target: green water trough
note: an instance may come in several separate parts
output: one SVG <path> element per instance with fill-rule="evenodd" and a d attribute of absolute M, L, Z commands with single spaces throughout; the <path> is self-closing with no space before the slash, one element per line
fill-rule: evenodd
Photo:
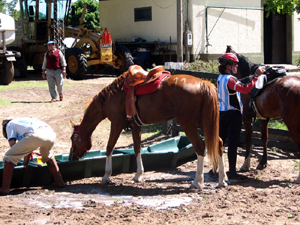
<path fill-rule="evenodd" d="M 177 136 L 155 144 L 145 147 L 141 149 L 143 163 L 145 171 L 154 170 L 164 168 L 173 168 L 181 164 L 190 160 L 196 159 L 196 155 L 193 146 L 185 136 Z M 92 150 L 87 153 L 85 157 L 81 159 L 73 161 L 68 160 L 69 153 L 66 153 L 55 155 L 59 167 L 64 180 L 69 181 L 98 176 L 103 176 L 105 171 L 106 150 Z M 15 166 L 11 186 L 12 188 L 17 187 L 40 186 L 47 185 L 53 183 L 53 179 L 46 164 L 41 163 L 38 157 L 34 157 L 34 162 L 30 161 L 27 170 L 23 163 L 23 159 Z M 133 148 L 127 149 L 115 149 L 113 153 L 112 165 L 114 174 L 120 173 L 135 172 L 136 170 L 136 161 Z M 4 162 L 0 160 L 0 180 L 2 180 Z"/>

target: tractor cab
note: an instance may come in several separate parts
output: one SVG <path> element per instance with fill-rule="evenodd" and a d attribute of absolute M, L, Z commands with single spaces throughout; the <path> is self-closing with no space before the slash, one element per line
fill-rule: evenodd
<path fill-rule="evenodd" d="M 51 0 L 20 0 L 20 5 L 22 33 L 23 37 L 22 38 L 25 42 L 32 43 L 45 43 L 51 40 L 55 39 L 55 35 L 59 35 L 63 30 L 65 19 L 69 11 L 70 7 L 70 0 L 59 0 L 55 1 Z"/>

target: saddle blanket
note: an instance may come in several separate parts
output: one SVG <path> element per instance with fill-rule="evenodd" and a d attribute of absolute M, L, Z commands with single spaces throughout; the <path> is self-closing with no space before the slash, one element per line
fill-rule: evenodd
<path fill-rule="evenodd" d="M 137 86 L 135 91 L 135 95 L 143 95 L 152 93 L 156 91 L 160 85 L 163 79 L 172 75 L 168 72 L 164 71 L 159 78 L 158 78 L 153 82 L 146 84 L 142 84 Z M 128 88 L 123 84 L 123 89 L 125 92 L 126 93 L 128 92 Z"/>

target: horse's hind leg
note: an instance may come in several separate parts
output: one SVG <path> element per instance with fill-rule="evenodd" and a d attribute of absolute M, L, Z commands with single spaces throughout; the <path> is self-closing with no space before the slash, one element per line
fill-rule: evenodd
<path fill-rule="evenodd" d="M 287 121 L 285 119 L 284 121 L 287 126 L 290 133 L 290 135 L 295 143 L 297 147 L 298 153 L 300 153 L 300 121 L 291 120 Z M 299 173 L 297 178 L 295 182 L 299 184 L 300 184 L 300 171 L 299 169 Z M 290 122 L 291 121 L 293 122 Z"/>
<path fill-rule="evenodd" d="M 205 146 L 205 145 L 200 136 L 194 124 L 189 127 L 185 125 L 184 127 L 182 124 L 180 124 L 187 137 L 192 144 L 195 150 L 197 157 L 197 167 L 196 174 L 195 178 L 190 187 L 190 188 L 194 188 L 201 189 L 204 185 L 204 177 L 203 172 L 204 166 Z"/>
<path fill-rule="evenodd" d="M 225 166 L 223 154 L 223 142 L 221 138 L 219 138 L 219 147 L 218 160 L 219 176 L 219 182 L 218 187 L 223 187 L 227 186 L 227 183 L 224 181 L 227 180 L 227 176 L 225 172 Z"/>

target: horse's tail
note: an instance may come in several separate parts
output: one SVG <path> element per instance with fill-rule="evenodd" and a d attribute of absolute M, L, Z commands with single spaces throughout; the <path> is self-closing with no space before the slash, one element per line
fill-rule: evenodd
<path fill-rule="evenodd" d="M 201 108 L 202 131 L 203 131 L 205 138 L 205 142 L 207 153 L 214 169 L 216 169 L 218 165 L 219 142 L 219 117 L 218 98 L 217 91 L 215 85 L 208 81 L 203 81 L 202 85 L 202 89 L 204 89 L 205 93 L 203 97 Z"/>

